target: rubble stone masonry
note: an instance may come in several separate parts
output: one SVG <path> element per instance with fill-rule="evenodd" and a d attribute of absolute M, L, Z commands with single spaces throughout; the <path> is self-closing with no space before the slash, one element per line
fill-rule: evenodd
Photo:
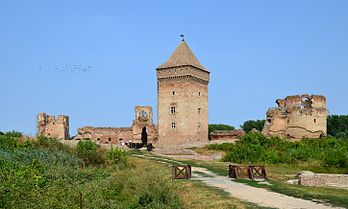
<path fill-rule="evenodd" d="M 289 96 L 284 99 L 277 99 L 276 102 L 279 106 L 275 108 L 270 108 L 267 112 L 266 117 L 266 121 L 262 133 L 268 136 L 279 136 L 286 137 L 291 139 L 314 138 L 319 138 L 323 137 L 327 135 L 327 120 L 326 97 L 319 95 L 311 95 L 306 94 L 302 95 Z"/>

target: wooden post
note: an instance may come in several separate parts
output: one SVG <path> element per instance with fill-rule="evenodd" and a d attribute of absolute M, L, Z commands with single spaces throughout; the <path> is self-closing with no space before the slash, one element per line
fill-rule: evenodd
<path fill-rule="evenodd" d="M 263 178 L 267 179 L 266 178 L 266 171 L 264 166 L 262 166 L 262 174 Z"/>
<path fill-rule="evenodd" d="M 172 180 L 174 180 L 175 176 L 175 166 L 172 166 Z"/>
<path fill-rule="evenodd" d="M 187 169 L 188 168 L 187 172 L 188 174 L 188 178 L 191 178 L 192 176 L 191 169 L 191 165 L 188 165 Z"/>
<path fill-rule="evenodd" d="M 249 179 L 254 179 L 253 172 L 253 170 L 254 166 L 248 166 L 248 175 Z"/>
<path fill-rule="evenodd" d="M 83 207 L 83 199 L 82 192 L 79 192 L 80 202 L 80 209 L 84 208 Z"/>

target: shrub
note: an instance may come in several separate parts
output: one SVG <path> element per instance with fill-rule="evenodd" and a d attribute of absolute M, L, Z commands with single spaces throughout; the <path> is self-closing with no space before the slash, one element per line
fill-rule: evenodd
<path fill-rule="evenodd" d="M 208 130 L 209 134 L 214 131 L 217 130 L 235 130 L 235 127 L 229 125 L 223 124 L 209 124 L 208 126 Z"/>
<path fill-rule="evenodd" d="M 336 167 L 343 168 L 348 166 L 348 141 L 334 138 L 310 139 L 306 139 L 296 142 L 292 142 L 288 140 L 275 137 L 268 138 L 256 132 L 247 134 L 234 144 L 209 145 L 207 149 L 223 150 L 227 152 L 223 159 L 224 161 L 228 161 L 236 163 L 250 163 L 263 164 L 267 163 L 272 164 L 282 163 L 319 162 L 319 164 L 325 167 Z"/>
<path fill-rule="evenodd" d="M 338 132 L 335 137 L 339 139 L 348 139 L 348 131 L 346 132 Z"/>
<path fill-rule="evenodd" d="M 330 152 L 327 152 L 324 158 L 324 162 L 325 166 L 330 167 L 338 167 L 342 168 L 344 167 L 348 167 L 348 157 L 347 150 L 341 149 L 337 149 L 339 150 L 334 150 Z"/>
<path fill-rule="evenodd" d="M 51 150 L 59 150 L 70 151 L 70 148 L 66 145 L 60 142 L 59 141 L 58 139 L 54 138 L 50 138 L 43 136 L 38 136 L 36 140 L 33 141 L 34 146 L 38 148 L 43 148 Z"/>
<path fill-rule="evenodd" d="M 17 131 L 8 131 L 10 132 L 6 132 L 5 135 L 8 137 L 19 137 L 17 138 L 22 137 L 22 133 Z"/>
<path fill-rule="evenodd" d="M 229 151 L 233 149 L 235 145 L 231 143 L 224 143 L 220 144 L 212 144 L 208 145 L 208 149 L 213 150 L 218 150 Z"/>
<path fill-rule="evenodd" d="M 90 141 L 81 141 L 75 149 L 70 150 L 60 144 L 57 140 L 43 137 L 36 140 L 21 142 L 18 137 L 0 135 L 0 208 L 79 208 L 79 192 L 83 193 L 83 204 L 85 208 L 180 208 L 180 202 L 175 184 L 168 179 L 169 172 L 165 169 L 160 169 L 159 165 L 139 159 L 130 163 L 131 166 L 125 166 L 119 169 L 112 166 L 93 166 L 81 167 L 82 161 L 78 156 L 89 162 L 100 163 L 99 157 L 104 157 L 112 162 L 122 163 L 126 161 L 126 152 L 120 149 L 103 150 Z"/>
<path fill-rule="evenodd" d="M 5 134 L 6 135 L 0 135 L 0 148 L 12 149 L 16 147 L 17 147 L 19 140 L 19 138 L 17 137 L 12 137 Z"/>
<path fill-rule="evenodd" d="M 115 147 L 117 148 L 112 148 L 107 151 L 106 155 L 108 160 L 115 164 L 125 164 L 127 160 L 127 154 L 125 150 Z"/>
<path fill-rule="evenodd" d="M 341 138 L 342 136 L 345 138 L 347 137 L 348 129 L 348 115 L 329 115 L 327 119 L 327 129 L 328 135 L 338 137 L 336 138 Z M 343 136 L 343 132 L 344 134 L 346 136 Z"/>
<path fill-rule="evenodd" d="M 255 128 L 256 130 L 261 131 L 262 131 L 265 121 L 266 120 L 249 120 L 245 122 L 244 122 L 242 126 L 241 124 L 241 128 L 247 133 L 248 133 L 253 129 Z"/>
<path fill-rule="evenodd" d="M 98 145 L 90 141 L 79 141 L 76 148 L 77 154 L 77 156 L 83 160 L 86 165 L 95 164 L 93 165 L 102 164 L 104 161 L 102 153 L 97 150 L 98 146 Z"/>

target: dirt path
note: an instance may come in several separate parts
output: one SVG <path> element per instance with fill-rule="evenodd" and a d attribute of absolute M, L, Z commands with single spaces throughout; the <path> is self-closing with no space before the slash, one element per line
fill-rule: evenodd
<path fill-rule="evenodd" d="M 266 207 L 288 209 L 320 209 L 339 208 L 317 203 L 307 200 L 300 199 L 269 191 L 265 189 L 253 187 L 248 185 L 232 181 L 232 180 L 227 177 L 217 175 L 204 168 L 198 167 L 192 167 L 193 174 L 193 178 L 199 180 L 208 185 L 214 187 L 222 189 L 230 194 L 234 197 L 242 200 L 254 203 L 260 206 Z M 199 175 L 203 173 L 206 175 Z"/>
<path fill-rule="evenodd" d="M 200 167 L 192 167 L 192 179 L 201 181 L 207 185 L 221 189 L 229 193 L 233 197 L 249 202 L 254 203 L 260 206 L 265 207 L 287 209 L 331 209 L 333 208 L 338 209 L 342 209 L 339 207 L 334 207 L 327 204 L 320 203 L 316 203 L 312 201 L 293 197 L 266 190 L 267 189 L 253 187 L 245 184 L 233 181 L 229 178 L 224 176 L 220 176 L 204 168 Z M 180 164 L 180 162 L 173 159 L 164 159 L 159 157 L 139 155 L 133 155 L 133 156 L 145 158 L 149 158 L 165 164 L 177 163 Z"/>

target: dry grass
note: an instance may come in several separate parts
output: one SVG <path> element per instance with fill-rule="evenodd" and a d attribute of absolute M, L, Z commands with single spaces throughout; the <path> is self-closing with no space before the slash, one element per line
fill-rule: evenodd
<path fill-rule="evenodd" d="M 177 191 L 174 193 L 178 194 L 181 204 L 181 208 L 196 209 L 207 209 L 211 208 L 218 209 L 224 209 L 235 208 L 239 209 L 250 208 L 259 208 L 251 204 L 246 203 L 238 199 L 232 197 L 227 193 L 222 190 L 214 188 L 207 186 L 202 183 L 198 181 L 190 180 L 176 180 L 172 182 Z M 164 173 L 168 175 L 168 181 L 169 181 L 171 173 L 170 174 L 171 164 L 161 164 L 152 160 L 136 158 L 137 157 L 130 157 L 129 159 L 130 163 L 136 167 L 141 167 L 149 169 L 155 169 L 159 172 Z"/>
<path fill-rule="evenodd" d="M 206 186 L 202 183 L 196 181 L 192 181 L 188 180 L 189 181 L 178 181 L 177 183 L 181 189 L 179 193 L 180 198 L 183 208 L 198 209 L 205 209 L 212 208 L 217 209 L 238 208 L 238 209 L 251 208 L 248 205 L 240 200 L 231 197 L 226 193 L 221 190 Z"/>
<path fill-rule="evenodd" d="M 313 163 L 285 164 L 267 165 L 266 167 L 268 179 L 270 180 L 273 185 L 271 186 L 260 185 L 252 181 L 248 181 L 247 184 L 258 187 L 263 187 L 272 191 L 304 199 L 308 199 L 311 200 L 315 199 L 323 202 L 327 202 L 332 204 L 336 206 L 347 207 L 348 205 L 348 190 L 332 188 L 316 187 L 312 187 L 296 185 L 291 185 L 286 183 L 286 180 L 296 178 L 297 173 L 302 170 L 311 170 L 316 172 L 333 173 L 336 171 L 334 168 L 329 169 L 329 170 L 319 166 L 312 162 Z M 193 165 L 204 167 L 213 172 L 217 174 L 225 176 L 228 175 L 228 166 L 229 162 L 207 161 L 189 160 L 180 159 L 180 160 Z M 340 173 L 342 169 L 337 169 L 337 173 Z"/>

